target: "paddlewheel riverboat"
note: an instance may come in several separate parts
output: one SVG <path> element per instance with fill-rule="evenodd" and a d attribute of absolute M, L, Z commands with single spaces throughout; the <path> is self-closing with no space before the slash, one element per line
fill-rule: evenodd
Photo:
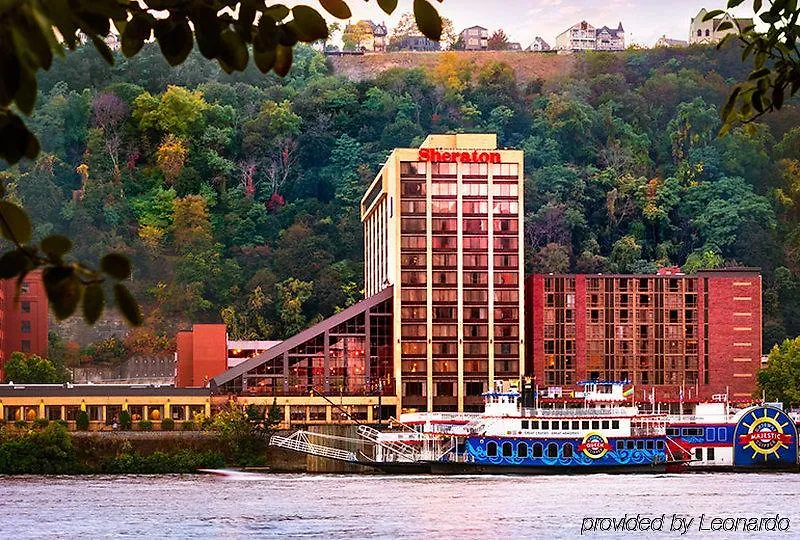
<path fill-rule="evenodd" d="M 513 388 L 503 388 L 502 383 L 492 392 L 484 394 L 485 413 L 454 413 L 438 412 L 405 414 L 387 430 L 379 431 L 363 424 L 357 428 L 363 442 L 369 441 L 368 451 L 359 453 L 340 447 L 345 438 L 299 430 L 288 437 L 275 436 L 270 440 L 272 445 L 306 453 L 366 465 L 386 472 L 409 473 L 507 473 L 530 474 L 662 472 L 674 461 L 666 436 L 667 415 L 641 414 L 636 406 L 622 406 L 625 400 L 620 384 L 590 382 L 585 385 L 583 408 L 558 408 L 522 407 L 520 393 Z"/>

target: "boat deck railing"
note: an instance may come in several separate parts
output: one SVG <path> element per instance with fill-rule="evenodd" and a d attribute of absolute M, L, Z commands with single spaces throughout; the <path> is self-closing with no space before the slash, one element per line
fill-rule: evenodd
<path fill-rule="evenodd" d="M 552 409 L 540 408 L 536 409 L 532 408 L 522 408 L 522 416 L 527 417 L 543 418 L 586 417 L 623 416 L 634 417 L 638 412 L 636 408 L 630 407 L 613 407 L 609 408 L 580 408 Z"/>

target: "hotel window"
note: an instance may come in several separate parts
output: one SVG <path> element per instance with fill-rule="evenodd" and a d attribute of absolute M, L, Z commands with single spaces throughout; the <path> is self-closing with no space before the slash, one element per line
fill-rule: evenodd
<path fill-rule="evenodd" d="M 483 219 L 463 219 L 463 229 L 465 233 L 483 233 L 487 232 L 487 220 Z"/>
<path fill-rule="evenodd" d="M 433 324 L 433 337 L 457 337 L 458 333 L 458 329 L 457 325 L 443 324 Z"/>
<path fill-rule="evenodd" d="M 493 208 L 493 214 L 518 214 L 518 203 L 515 201 L 495 201 Z"/>
<path fill-rule="evenodd" d="M 457 255 L 455 254 L 438 253 L 432 255 L 432 268 L 440 268 L 457 267 Z"/>
<path fill-rule="evenodd" d="M 517 308 L 495 308 L 495 319 L 497 322 L 502 321 L 513 321 L 518 320 L 519 317 Z"/>
<path fill-rule="evenodd" d="M 458 290 L 454 289 L 434 289 L 431 293 L 432 301 L 438 303 L 453 302 L 453 303 L 457 302 Z"/>
<path fill-rule="evenodd" d="M 425 285 L 427 276 L 426 272 L 423 271 L 419 272 L 411 272 L 405 271 L 401 273 L 401 281 L 403 285 Z"/>
<path fill-rule="evenodd" d="M 427 172 L 427 162 L 400 162 L 400 169 L 401 175 L 425 175 Z"/>
<path fill-rule="evenodd" d="M 467 163 L 469 164 L 464 164 L 463 171 L 464 176 L 480 176 L 484 177 L 488 176 L 488 163 Z"/>
<path fill-rule="evenodd" d="M 495 343 L 495 354 L 505 356 L 517 355 L 519 350 L 518 348 L 518 344 L 514 343 Z"/>
<path fill-rule="evenodd" d="M 431 222 L 432 232 L 455 232 L 457 228 L 457 220 L 453 218 L 433 218 Z"/>
<path fill-rule="evenodd" d="M 497 250 L 518 250 L 518 237 L 494 237 L 494 248 Z"/>
<path fill-rule="evenodd" d="M 472 183 L 466 183 L 462 185 L 463 193 L 464 197 L 488 197 L 488 188 L 487 184 L 481 183 L 482 184 Z"/>
<path fill-rule="evenodd" d="M 403 288 L 401 292 L 401 301 L 406 302 L 425 302 L 427 299 L 427 291 L 424 289 L 409 289 Z M 447 291 L 434 291 L 434 293 L 439 292 L 449 292 Z M 433 296 L 435 297 L 435 293 Z"/>
<path fill-rule="evenodd" d="M 483 285 L 488 284 L 488 273 L 480 272 L 468 272 L 464 274 L 465 278 L 464 280 L 465 286 L 470 286 Z"/>
<path fill-rule="evenodd" d="M 457 249 L 457 241 L 455 236 L 436 236 L 432 238 L 432 245 L 433 249 Z"/>
<path fill-rule="evenodd" d="M 427 308 L 422 306 L 413 306 L 411 307 L 401 307 L 401 313 L 402 319 L 407 320 L 425 320 L 427 313 Z"/>
<path fill-rule="evenodd" d="M 433 310 L 433 320 L 452 320 L 456 318 L 456 312 L 454 307 L 434 307 Z"/>
<path fill-rule="evenodd" d="M 493 184 L 493 192 L 494 196 L 505 197 L 518 197 L 518 188 L 517 184 Z"/>
<path fill-rule="evenodd" d="M 406 267 L 426 267 L 426 254 L 408 254 L 401 257 L 401 266 Z"/>
<path fill-rule="evenodd" d="M 32 333 L 31 332 L 31 322 L 26 320 L 22 320 L 24 321 L 21 321 L 21 333 L 26 334 Z"/>
<path fill-rule="evenodd" d="M 463 240 L 463 244 L 464 250 L 484 250 L 488 249 L 488 237 L 465 237 Z M 516 238 L 503 238 L 503 240 L 516 240 Z"/>
<path fill-rule="evenodd" d="M 401 249 L 426 249 L 426 236 L 401 236 Z"/>
<path fill-rule="evenodd" d="M 404 196 L 417 197 L 415 196 L 424 197 L 426 194 L 426 185 L 424 182 L 416 181 L 402 181 L 402 195 Z"/>
<path fill-rule="evenodd" d="M 432 214 L 446 214 L 451 215 L 457 213 L 457 205 L 456 201 L 452 200 L 432 200 L 431 204 Z"/>
<path fill-rule="evenodd" d="M 432 175 L 435 176 L 443 175 L 446 176 L 455 176 L 457 173 L 457 163 L 434 163 L 432 166 Z"/>
<path fill-rule="evenodd" d="M 494 280 L 495 284 L 500 285 L 518 285 L 518 274 L 510 272 L 499 272 L 494 274 Z"/>
<path fill-rule="evenodd" d="M 405 356 L 423 356 L 427 354 L 427 344 L 424 342 L 412 342 L 406 341 L 402 343 L 402 354 Z"/>
<path fill-rule="evenodd" d="M 516 290 L 503 290 L 499 291 L 495 291 L 495 302 L 502 303 L 514 303 L 518 302 L 519 298 Z"/>
<path fill-rule="evenodd" d="M 488 255 L 481 255 L 465 254 L 463 257 L 463 264 L 465 268 L 488 268 Z M 488 245 L 488 239 L 487 242 Z"/>
<path fill-rule="evenodd" d="M 28 293 L 29 291 L 30 286 L 29 282 L 25 281 L 24 281 L 21 286 L 20 289 L 20 293 Z"/>
<path fill-rule="evenodd" d="M 433 275 L 433 284 L 438 285 L 455 285 L 457 282 L 457 274 L 454 272 L 435 272 Z"/>
<path fill-rule="evenodd" d="M 494 255 L 494 264 L 496 268 L 515 268 L 518 266 L 519 260 L 517 255 Z"/>
<path fill-rule="evenodd" d="M 464 354 L 471 356 L 484 356 L 488 354 L 488 344 L 482 342 L 480 343 L 468 342 L 464 344 Z"/>
<path fill-rule="evenodd" d="M 30 301 L 22 301 L 21 304 L 21 312 L 24 313 L 30 313 L 31 309 L 31 306 Z"/>
<path fill-rule="evenodd" d="M 457 187 L 456 183 L 452 182 L 436 182 L 431 184 L 431 196 L 457 196 Z"/>
<path fill-rule="evenodd" d="M 518 232 L 518 221 L 515 219 L 494 219 L 494 232 Z"/>
<path fill-rule="evenodd" d="M 498 164 L 492 164 L 492 172 L 493 176 L 518 176 L 518 172 L 519 168 L 517 163 L 502 163 Z"/>
<path fill-rule="evenodd" d="M 488 203 L 485 201 L 464 201 L 462 206 L 464 214 L 486 214 L 488 210 Z M 455 211 L 453 209 L 453 214 Z"/>
<path fill-rule="evenodd" d="M 454 386 L 453 382 L 436 382 L 436 396 L 449 397 L 454 397 Z"/>
<path fill-rule="evenodd" d="M 423 200 L 405 200 L 401 202 L 401 213 L 406 214 L 424 214 L 426 210 L 426 202 Z"/>
<path fill-rule="evenodd" d="M 484 325 L 464 325 L 464 334 L 465 338 L 484 338 L 488 337 L 488 326 Z"/>

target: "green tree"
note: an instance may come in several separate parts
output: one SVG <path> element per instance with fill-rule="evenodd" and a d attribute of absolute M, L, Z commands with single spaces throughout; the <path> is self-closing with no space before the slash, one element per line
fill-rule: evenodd
<path fill-rule="evenodd" d="M 759 371 L 757 377 L 760 389 L 765 393 L 767 400 L 780 402 L 787 406 L 795 406 L 800 404 L 800 337 L 792 339 L 786 339 L 779 345 L 775 345 L 769 353 L 767 366 Z"/>
<path fill-rule="evenodd" d="M 48 360 L 37 355 L 26 355 L 20 352 L 14 352 L 4 365 L 4 370 L 5 382 L 36 384 L 56 384 L 70 381 L 71 377 L 68 371 L 62 366 L 57 366 Z"/>

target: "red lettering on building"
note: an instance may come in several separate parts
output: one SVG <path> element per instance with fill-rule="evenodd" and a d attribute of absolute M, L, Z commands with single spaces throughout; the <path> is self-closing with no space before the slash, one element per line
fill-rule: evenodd
<path fill-rule="evenodd" d="M 499 152 L 480 152 L 476 151 L 468 152 L 451 152 L 445 151 L 441 152 L 434 149 L 419 149 L 419 161 L 424 161 L 436 163 L 446 162 L 477 163 L 501 163 L 501 156 Z"/>

